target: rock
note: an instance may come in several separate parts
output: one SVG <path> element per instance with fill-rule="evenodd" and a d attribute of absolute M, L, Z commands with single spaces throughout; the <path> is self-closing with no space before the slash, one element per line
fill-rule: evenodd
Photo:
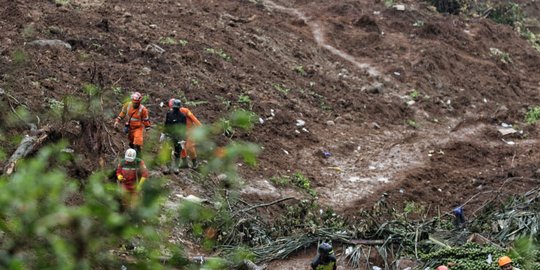
<path fill-rule="evenodd" d="M 153 54 L 161 54 L 165 52 L 165 50 L 159 46 L 155 44 L 151 43 L 153 44 L 149 44 L 145 49 L 147 51 Z"/>
<path fill-rule="evenodd" d="M 396 10 L 400 11 L 404 11 L 405 9 L 405 5 L 401 4 L 398 4 L 393 6 Z"/>
<path fill-rule="evenodd" d="M 331 120 L 330 120 L 326 122 L 326 125 L 330 126 L 334 126 L 335 124 L 335 122 Z"/>
<path fill-rule="evenodd" d="M 144 74 L 145 75 L 149 75 L 151 71 L 152 70 L 148 67 L 143 67 L 141 71 L 143 75 Z"/>
<path fill-rule="evenodd" d="M 350 121 L 354 120 L 354 118 L 352 114 L 348 113 L 347 113 L 343 115 L 343 119 Z"/>
<path fill-rule="evenodd" d="M 50 26 L 48 29 L 51 34 L 62 34 L 62 32 L 63 32 L 61 28 L 57 26 Z"/>
<path fill-rule="evenodd" d="M 64 47 L 70 50 L 72 49 L 72 46 L 69 44 L 63 41 L 59 40 L 35 40 L 27 44 L 33 46 L 39 46 L 43 47 L 45 46 L 60 47 Z"/>
<path fill-rule="evenodd" d="M 503 127 L 498 129 L 499 133 L 500 133 L 504 136 L 510 134 L 517 133 L 517 130 L 514 129 L 510 127 Z"/>
<path fill-rule="evenodd" d="M 368 93 L 377 94 L 382 94 L 384 89 L 384 85 L 381 83 L 378 82 L 373 84 L 367 89 Z"/>

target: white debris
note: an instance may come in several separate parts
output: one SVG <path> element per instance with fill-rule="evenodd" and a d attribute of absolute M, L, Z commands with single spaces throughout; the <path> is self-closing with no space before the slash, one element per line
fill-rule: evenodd
<path fill-rule="evenodd" d="M 509 145 L 515 145 L 515 142 L 511 141 L 507 141 L 503 139 L 502 140 L 502 141 Z"/>
<path fill-rule="evenodd" d="M 264 124 L 264 119 L 263 118 L 259 118 L 259 120 L 260 124 Z"/>
<path fill-rule="evenodd" d="M 188 197 L 183 197 L 183 199 L 191 202 L 197 203 L 201 203 L 207 201 L 206 199 L 203 199 L 196 196 L 190 194 L 190 195 L 186 196 Z"/>
<path fill-rule="evenodd" d="M 352 246 L 349 246 L 345 251 L 345 255 L 347 255 L 347 256 L 353 253 L 354 249 Z"/>
<path fill-rule="evenodd" d="M 297 134 L 300 134 L 300 131 L 299 130 L 295 130 L 296 135 Z"/>
<path fill-rule="evenodd" d="M 72 46 L 70 44 L 60 40 L 35 40 L 33 41 L 28 43 L 28 45 L 35 46 L 39 46 L 46 47 L 44 46 L 59 47 L 64 47 L 67 49 L 71 50 L 72 48 Z"/>
<path fill-rule="evenodd" d="M 393 6 L 396 10 L 400 11 L 404 11 L 405 9 L 405 5 L 401 4 L 398 4 Z"/>
<path fill-rule="evenodd" d="M 309 130 L 305 129 L 307 128 L 302 128 L 302 132 L 303 131 L 307 133 L 309 133 Z"/>
<path fill-rule="evenodd" d="M 273 118 L 275 116 L 275 112 L 274 109 L 272 109 L 271 108 L 270 113 Z"/>
<path fill-rule="evenodd" d="M 305 121 L 300 119 L 297 119 L 296 122 L 296 126 L 301 127 L 305 125 Z"/>
<path fill-rule="evenodd" d="M 505 128 L 503 127 L 498 129 L 499 133 L 500 133 L 504 136 L 510 134 L 517 133 L 518 131 L 511 127 L 507 127 Z"/>
<path fill-rule="evenodd" d="M 416 102 L 413 100 L 409 100 L 411 101 L 408 101 L 405 103 L 409 106 L 411 106 L 415 104 Z"/>
<path fill-rule="evenodd" d="M 289 152 L 287 150 L 283 149 L 282 150 L 285 154 L 289 155 Z"/>
<path fill-rule="evenodd" d="M 394 72 L 394 75 L 399 76 L 402 74 L 399 72 Z"/>

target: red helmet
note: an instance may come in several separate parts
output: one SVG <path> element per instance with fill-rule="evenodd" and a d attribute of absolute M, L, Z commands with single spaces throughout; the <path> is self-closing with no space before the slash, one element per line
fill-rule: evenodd
<path fill-rule="evenodd" d="M 142 97 L 141 93 L 137 92 L 133 92 L 135 93 L 132 93 L 131 98 L 132 102 L 136 103 L 140 103 L 141 102 L 143 97 Z"/>

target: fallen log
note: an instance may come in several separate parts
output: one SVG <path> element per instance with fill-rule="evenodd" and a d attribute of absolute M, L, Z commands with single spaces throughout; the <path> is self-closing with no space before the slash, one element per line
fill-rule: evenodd
<path fill-rule="evenodd" d="M 17 162 L 21 159 L 25 157 L 39 148 L 39 147 L 48 137 L 49 128 L 43 128 L 43 129 L 31 131 L 31 135 L 25 135 L 24 137 L 15 151 L 8 160 L 5 165 L 3 171 L 5 175 L 11 175 L 15 170 Z"/>

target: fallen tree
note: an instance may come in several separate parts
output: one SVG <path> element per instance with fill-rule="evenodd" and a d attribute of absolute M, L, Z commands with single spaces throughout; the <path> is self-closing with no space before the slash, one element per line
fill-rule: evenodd
<path fill-rule="evenodd" d="M 22 140 L 19 144 L 17 148 L 7 161 L 4 167 L 3 171 L 5 175 L 11 175 L 15 171 L 17 163 L 19 160 L 24 158 L 30 154 L 36 151 L 47 139 L 49 135 L 50 130 L 51 129 L 47 126 L 41 129 L 37 130 L 31 130 L 30 134 L 25 135 Z"/>

